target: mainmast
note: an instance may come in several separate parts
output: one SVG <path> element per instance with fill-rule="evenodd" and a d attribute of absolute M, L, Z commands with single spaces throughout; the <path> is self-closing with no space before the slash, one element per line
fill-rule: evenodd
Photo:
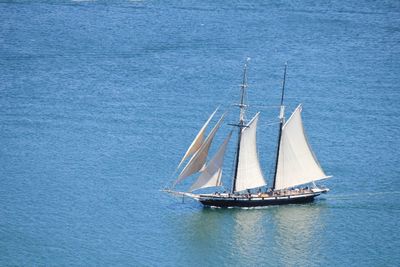
<path fill-rule="evenodd" d="M 245 100 L 246 88 L 248 87 L 247 80 L 247 65 L 250 58 L 247 58 L 245 65 L 244 64 L 243 79 L 241 86 L 240 84 L 241 91 L 240 104 L 236 104 L 240 109 L 239 122 L 240 123 L 232 125 L 238 127 L 238 137 L 236 153 L 235 168 L 231 193 L 233 194 L 236 190 L 236 182 L 238 171 L 239 162 L 239 158 L 241 142 L 242 132 L 242 128 L 246 127 L 244 122 L 245 120 L 245 113 L 247 105 L 245 104 Z"/>
<path fill-rule="evenodd" d="M 274 175 L 272 191 L 273 190 L 275 189 L 277 172 L 278 166 L 279 154 L 281 142 L 282 133 L 282 129 L 285 122 L 284 114 L 285 108 L 284 104 L 283 106 L 284 95 L 285 83 L 287 67 L 287 63 L 285 63 L 284 71 L 284 75 L 282 85 L 282 89 L 280 105 L 280 113 L 279 117 L 280 121 L 279 129 L 278 142 L 276 155 L 275 170 Z"/>

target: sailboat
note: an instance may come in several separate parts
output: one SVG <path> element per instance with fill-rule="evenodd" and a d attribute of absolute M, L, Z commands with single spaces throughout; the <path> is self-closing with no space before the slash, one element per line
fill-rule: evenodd
<path fill-rule="evenodd" d="M 226 112 L 221 116 L 206 138 L 205 136 L 206 130 L 218 109 L 212 113 L 198 133 L 179 163 L 177 170 L 182 169 L 170 188 L 163 190 L 169 193 L 193 198 L 208 207 L 251 207 L 312 202 L 314 198 L 330 190 L 326 187 L 316 185 L 316 181 L 322 180 L 332 177 L 326 175 L 318 161 L 307 139 L 302 122 L 302 104 L 298 105 L 289 118 L 285 120 L 285 110 L 284 99 L 287 64 L 285 66 L 280 100 L 279 129 L 277 147 L 275 156 L 273 179 L 272 185 L 268 188 L 259 159 L 256 140 L 258 123 L 260 112 L 256 113 L 250 121 L 245 120 L 246 116 L 247 104 L 245 100 L 248 86 L 247 82 L 248 62 L 244 64 L 243 81 L 240 87 L 240 103 L 235 105 L 239 108 L 239 119 L 238 123 L 228 125 L 237 128 L 237 140 L 235 146 L 234 168 L 231 189 L 213 193 L 195 193 L 199 190 L 210 187 L 221 188 L 222 173 L 224 158 L 229 142 L 232 138 L 233 130 L 229 132 L 211 159 L 207 161 L 210 148 L 213 141 L 225 118 Z M 189 177 L 197 175 L 197 179 L 187 191 L 175 191 L 176 186 Z M 186 165 L 181 168 L 186 161 Z"/>

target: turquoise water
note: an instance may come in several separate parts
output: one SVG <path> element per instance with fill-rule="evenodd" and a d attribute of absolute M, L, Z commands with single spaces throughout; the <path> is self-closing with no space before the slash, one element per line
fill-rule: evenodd
<path fill-rule="evenodd" d="M 161 1 L 0 1 L 0 266 L 202 266 L 206 265 L 241 266 L 398 266 L 400 262 L 400 204 L 399 138 L 400 130 L 400 2 L 396 1 L 173 1 Z M 304 123 L 311 143 L 326 173 L 335 176 L 325 183 L 332 191 L 312 204 L 249 210 L 233 209 L 204 209 L 196 202 L 174 198 L 157 191 L 172 180 L 172 173 L 196 132 L 216 106 L 231 110 L 226 122 L 236 122 L 238 113 L 230 105 L 238 100 L 243 62 L 246 57 L 251 57 L 249 73 L 249 117 L 261 110 L 258 139 L 261 160 L 265 174 L 270 182 L 277 130 L 276 119 L 278 113 L 279 93 L 284 61 L 289 62 L 286 103 L 290 112 L 299 102 L 304 104 Z M 223 181 L 229 188 L 232 158 L 228 156 Z M 230 127 L 224 127 L 216 141 L 221 142 Z"/>

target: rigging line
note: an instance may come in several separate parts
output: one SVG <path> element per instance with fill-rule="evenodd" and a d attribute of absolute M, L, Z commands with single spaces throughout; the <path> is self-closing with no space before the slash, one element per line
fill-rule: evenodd
<path fill-rule="evenodd" d="M 251 107 L 258 107 L 276 109 L 274 108 L 278 108 L 281 106 L 271 106 L 267 105 L 269 106 L 263 105 L 251 105 Z"/>
<path fill-rule="evenodd" d="M 267 123 L 264 125 L 268 126 L 278 124 L 280 124 L 280 122 L 270 122 L 272 123 Z"/>
<path fill-rule="evenodd" d="M 176 168 L 174 172 L 171 174 L 169 178 L 164 185 L 163 189 L 174 189 L 173 183 L 174 185 L 174 180 L 173 178 L 176 174 L 178 172 L 179 168 Z M 168 187 L 168 184 L 172 185 L 170 186 L 172 187 Z"/>

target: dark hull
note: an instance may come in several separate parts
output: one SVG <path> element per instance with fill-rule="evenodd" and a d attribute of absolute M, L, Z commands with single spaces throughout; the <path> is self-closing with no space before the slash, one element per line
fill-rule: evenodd
<path fill-rule="evenodd" d="M 198 200 L 205 206 L 210 207 L 219 207 L 223 208 L 234 207 L 258 207 L 275 205 L 294 204 L 308 203 L 313 201 L 315 197 L 320 194 L 309 195 L 300 197 L 292 198 L 280 198 L 282 197 L 263 199 L 246 199 L 224 198 L 203 198 Z"/>

